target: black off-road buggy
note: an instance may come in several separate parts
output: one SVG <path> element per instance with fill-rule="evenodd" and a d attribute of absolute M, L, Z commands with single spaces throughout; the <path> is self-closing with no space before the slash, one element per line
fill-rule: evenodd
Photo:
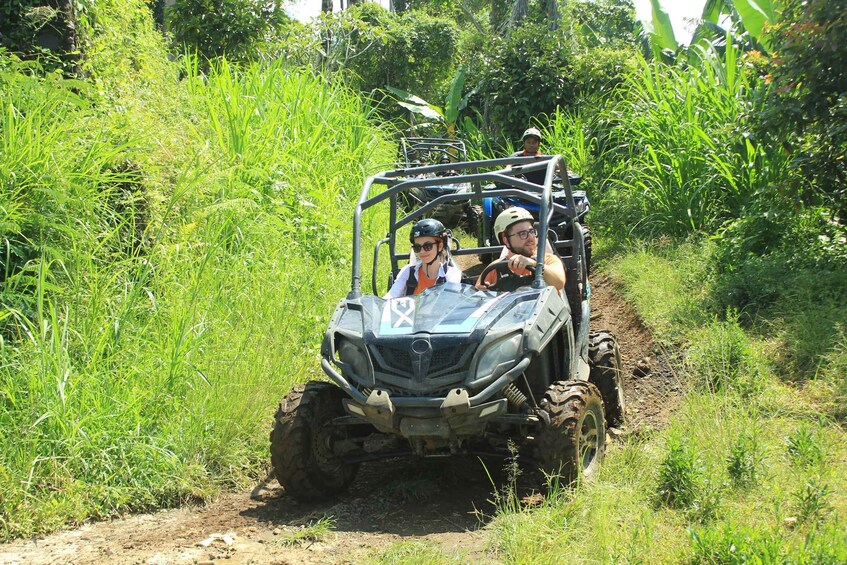
<path fill-rule="evenodd" d="M 398 155 L 398 168 L 406 170 L 408 176 L 422 179 L 442 177 L 451 177 L 450 182 L 434 182 L 412 187 L 398 195 L 398 201 L 404 211 L 413 211 L 443 195 L 459 193 L 469 193 L 473 191 L 473 184 L 452 178 L 458 175 L 455 169 L 447 168 L 436 171 L 425 169 L 427 165 L 450 164 L 467 161 L 467 151 L 464 141 L 455 139 L 426 137 L 407 137 L 400 140 Z M 468 199 L 463 200 L 441 202 L 429 211 L 428 217 L 439 220 L 449 229 L 460 228 L 467 233 L 476 234 L 482 217 L 482 207 Z"/>
<path fill-rule="evenodd" d="M 519 460 L 568 479 L 595 474 L 604 451 L 607 428 L 622 426 L 624 418 L 620 357 L 615 338 L 607 332 L 590 332 L 590 287 L 586 275 L 584 245 L 570 186 L 565 180 L 567 206 L 553 202 L 551 179 L 567 170 L 561 155 L 542 159 L 514 158 L 426 166 L 418 171 L 432 176 L 411 179 L 405 170 L 383 172 L 366 180 L 353 217 L 352 289 L 338 304 L 322 340 L 322 368 L 333 382 L 314 381 L 296 387 L 280 402 L 271 436 L 271 457 L 276 476 L 289 495 L 306 500 L 332 497 L 351 484 L 360 463 L 381 458 L 442 456 L 452 454 L 509 457 L 517 445 Z M 551 229 L 548 238 L 539 237 L 537 271 L 530 277 L 515 277 L 502 262 L 486 266 L 481 275 L 496 268 L 501 276 L 491 291 L 478 291 L 473 285 L 476 277 L 465 277 L 461 283 L 441 283 L 417 295 L 387 300 L 377 296 L 378 262 L 386 246 L 393 276 L 409 258 L 406 228 L 443 203 L 481 199 L 481 185 L 491 183 L 503 188 L 486 191 L 486 197 L 516 197 L 539 205 L 539 233 L 547 234 L 550 217 L 564 215 L 575 225 L 570 239 L 558 239 Z M 375 245 L 371 295 L 362 291 L 362 215 L 378 205 L 388 206 L 388 235 Z M 437 183 L 459 182 L 475 187 L 473 191 L 446 193 L 407 213 L 397 203 L 408 191 Z M 551 246 L 564 263 L 568 280 L 562 294 L 543 281 L 543 255 Z M 501 247 L 454 249 L 457 263 L 484 253 L 499 254 Z M 547 172 L 542 186 L 519 178 L 523 170 Z M 437 176 L 449 170 L 456 176 Z"/>

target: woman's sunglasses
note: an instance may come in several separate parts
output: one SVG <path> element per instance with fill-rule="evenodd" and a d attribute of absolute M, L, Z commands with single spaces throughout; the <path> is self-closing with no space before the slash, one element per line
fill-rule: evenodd
<path fill-rule="evenodd" d="M 427 242 L 422 245 L 416 244 L 412 244 L 412 248 L 415 253 L 419 253 L 423 250 L 429 252 L 436 244 L 436 242 Z"/>

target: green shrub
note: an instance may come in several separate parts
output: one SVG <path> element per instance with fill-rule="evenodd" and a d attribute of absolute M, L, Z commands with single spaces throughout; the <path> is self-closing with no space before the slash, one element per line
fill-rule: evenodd
<path fill-rule="evenodd" d="M 631 48 L 621 48 L 599 47 L 575 53 L 570 71 L 575 84 L 574 89 L 578 95 L 576 108 L 588 115 L 593 115 L 606 104 L 617 98 L 619 89 L 637 69 L 637 58 L 635 50 Z"/>
<path fill-rule="evenodd" d="M 493 38 L 490 57 L 486 59 L 481 78 L 480 96 L 490 102 L 490 120 L 495 125 L 494 132 L 500 131 L 516 139 L 524 129 L 533 123 L 533 119 L 544 114 L 552 114 L 557 107 L 572 108 L 579 97 L 575 89 L 575 78 L 570 71 L 572 55 L 565 32 L 561 30 L 551 32 L 545 24 L 525 24 L 513 30 L 509 37 Z"/>
<path fill-rule="evenodd" d="M 764 476 L 764 464 L 762 448 L 755 434 L 742 433 L 731 446 L 729 455 L 726 460 L 728 474 L 734 486 L 743 489 L 747 489 L 756 485 Z"/>
<path fill-rule="evenodd" d="M 808 424 L 804 423 L 796 430 L 792 434 L 786 438 L 786 446 L 787 452 L 791 459 L 801 465 L 806 466 L 814 466 L 819 465 L 824 462 L 826 453 L 822 438 L 816 428 Z"/>
<path fill-rule="evenodd" d="M 794 492 L 793 496 L 796 515 L 798 522 L 802 524 L 811 523 L 818 523 L 826 520 L 832 510 L 829 500 L 831 496 L 829 486 L 817 478 L 806 483 L 798 490 Z"/>
<path fill-rule="evenodd" d="M 333 72 L 341 72 L 349 85 L 363 92 L 381 91 L 390 86 L 415 94 L 426 100 L 441 100 L 455 71 L 454 63 L 459 34 L 457 26 L 452 20 L 431 16 L 422 11 L 412 10 L 397 14 L 391 13 L 375 3 L 367 2 L 325 19 L 321 24 L 320 32 L 327 49 L 325 68 Z"/>
<path fill-rule="evenodd" d="M 660 466 L 657 488 L 658 501 L 672 508 L 685 509 L 692 507 L 698 498 L 702 472 L 694 447 L 689 443 L 672 436 L 667 446 L 665 456 Z"/>
<path fill-rule="evenodd" d="M 776 565 L 784 562 L 784 551 L 782 547 L 782 540 L 779 535 L 755 529 L 748 526 L 738 527 L 727 524 L 720 527 L 693 530 L 689 532 L 693 545 L 693 555 L 689 563 L 696 564 L 727 564 L 758 563 L 762 565 Z"/>
<path fill-rule="evenodd" d="M 768 78 L 772 85 L 769 92 L 768 103 L 761 112 L 758 127 L 763 138 L 774 144 L 784 143 L 790 146 L 793 157 L 791 166 L 800 172 L 788 186 L 782 185 L 780 189 L 790 189 L 807 203 L 821 201 L 844 219 L 847 214 L 847 163 L 843 157 L 847 151 L 847 131 L 843 126 L 847 108 L 847 81 L 842 73 L 833 73 L 831 69 L 842 68 L 847 64 L 847 20 L 844 15 L 844 2 L 829 0 L 789 0 L 785 5 L 778 25 L 772 30 L 774 43 L 779 56 L 771 59 Z"/>
<path fill-rule="evenodd" d="M 190 52 L 198 54 L 204 61 L 224 56 L 231 60 L 242 61 L 255 59 L 257 46 L 267 38 L 275 28 L 285 25 L 289 19 L 280 3 L 267 2 L 263 0 L 178 0 L 166 10 L 167 28 L 173 35 L 173 40 L 178 49 L 183 47 Z"/>

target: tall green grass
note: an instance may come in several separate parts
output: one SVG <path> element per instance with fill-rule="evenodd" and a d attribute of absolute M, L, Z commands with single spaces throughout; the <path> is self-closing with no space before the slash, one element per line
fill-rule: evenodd
<path fill-rule="evenodd" d="M 179 81 L 173 64 L 160 60 L 161 70 L 145 67 L 152 80 L 134 80 L 122 67 L 102 64 L 115 56 L 110 50 L 92 54 L 91 67 L 103 92 L 56 78 L 35 78 L 20 68 L 2 72 L 2 222 L 8 258 L 2 294 L 4 331 L 0 356 L 0 538 L 15 537 L 128 510 L 160 507 L 207 496 L 221 486 L 241 484 L 266 472 L 267 432 L 275 404 L 296 381 L 321 377 L 316 351 L 335 303 L 349 288 L 348 253 L 353 206 L 365 175 L 388 163 L 394 154 L 370 119 L 368 106 L 347 89 L 278 63 L 239 69 L 222 63 L 204 76 L 186 61 Z"/>
<path fill-rule="evenodd" d="M 757 144 L 745 128 L 751 114 L 758 108 L 764 86 L 736 47 L 728 45 L 722 55 L 713 50 L 704 50 L 698 60 L 685 65 L 669 66 L 658 61 L 649 62 L 641 59 L 635 73 L 621 86 L 607 105 L 578 116 L 554 115 L 550 122 L 550 135 L 559 150 L 571 155 L 571 160 L 593 179 L 591 195 L 599 213 L 591 215 L 618 233 L 640 235 L 679 235 L 718 228 L 724 221 L 755 210 L 768 210 L 772 203 L 763 201 L 762 194 L 786 175 L 787 157 L 778 149 Z M 586 139 L 587 126 L 591 133 Z"/>

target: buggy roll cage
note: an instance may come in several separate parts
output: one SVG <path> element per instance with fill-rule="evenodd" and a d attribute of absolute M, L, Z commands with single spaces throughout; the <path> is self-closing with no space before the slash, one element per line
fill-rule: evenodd
<path fill-rule="evenodd" d="M 400 167 L 406 167 L 426 165 L 427 161 L 431 164 L 440 163 L 443 157 L 447 157 L 451 164 L 457 162 L 465 161 L 468 156 L 464 141 L 444 138 L 418 137 L 401 138 L 400 145 Z"/>
<path fill-rule="evenodd" d="M 539 234 L 549 234 L 549 223 L 554 211 L 567 217 L 569 224 L 577 223 L 577 213 L 564 159 L 561 155 L 547 155 L 539 157 L 514 157 L 433 165 L 380 172 L 366 179 L 354 212 L 353 231 L 352 282 L 347 299 L 361 298 L 361 275 L 362 215 L 365 210 L 390 199 L 389 231 L 385 238 L 377 242 L 374 251 L 374 274 L 376 272 L 379 247 L 388 243 L 393 272 L 397 273 L 399 260 L 408 257 L 408 253 L 397 254 L 396 235 L 398 229 L 423 217 L 441 203 L 455 201 L 481 200 L 486 197 L 516 197 L 539 204 Z M 427 186 L 451 185 L 458 183 L 469 183 L 473 187 L 469 192 L 444 194 L 403 215 L 397 201 L 397 195 L 412 188 Z M 574 246 L 575 252 L 562 256 L 568 272 L 579 273 L 581 256 L 577 251 L 584 246 L 582 231 L 574 228 L 572 239 L 557 241 L 553 245 L 557 250 Z M 539 237 L 536 260 L 541 268 L 536 270 L 532 288 L 543 288 L 546 284 L 543 279 L 544 259 L 548 237 Z M 453 256 L 501 252 L 502 245 L 486 247 L 469 247 L 452 251 Z M 552 194 L 552 184 L 557 172 L 566 193 L 566 206 L 555 203 Z M 544 184 L 540 185 L 517 177 L 525 173 L 546 170 Z M 422 179 L 420 175 L 435 174 L 447 171 L 459 173 L 453 176 L 428 176 Z M 374 185 L 387 187 L 382 191 L 370 197 Z M 375 275 L 372 279 L 373 293 L 377 294 Z M 494 188 L 483 188 L 483 183 L 494 183 Z"/>

